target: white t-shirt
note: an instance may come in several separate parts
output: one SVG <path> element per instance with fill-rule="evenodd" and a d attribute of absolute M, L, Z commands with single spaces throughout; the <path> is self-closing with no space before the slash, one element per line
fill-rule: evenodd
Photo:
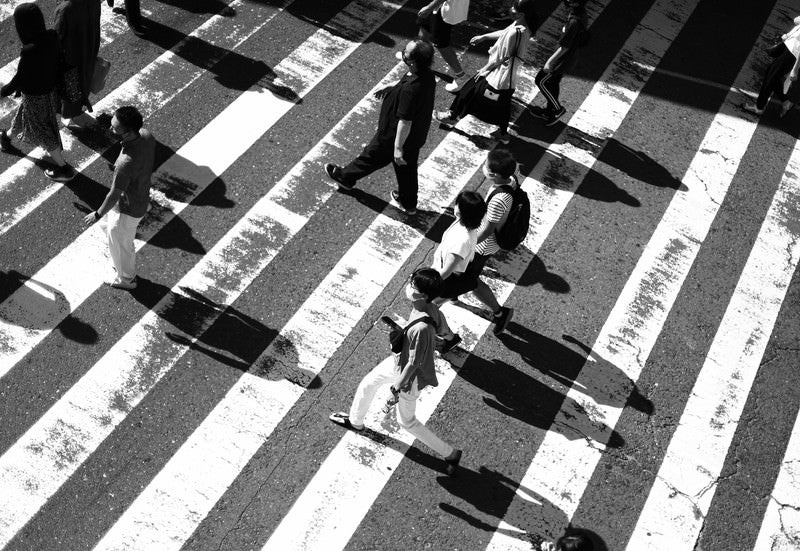
<path fill-rule="evenodd" d="M 797 25 L 785 35 L 784 43 L 789 51 L 793 54 L 796 59 L 800 56 L 800 25 Z"/>
<path fill-rule="evenodd" d="M 460 258 L 455 267 L 452 273 L 463 273 L 468 265 L 472 260 L 474 256 L 477 238 L 477 229 L 470 230 L 461 224 L 457 219 L 444 233 L 440 245 L 435 251 L 432 267 L 441 273 L 444 268 L 444 263 L 449 253 L 454 254 Z"/>
<path fill-rule="evenodd" d="M 469 7 L 469 0 L 446 0 L 442 5 L 439 10 L 443 20 L 450 25 L 455 25 L 466 20 L 467 18 Z"/>
<path fill-rule="evenodd" d="M 519 72 L 522 65 L 522 57 L 525 53 L 530 37 L 530 31 L 524 26 L 513 23 L 504 29 L 499 37 L 489 51 L 488 63 L 496 63 L 512 55 L 512 57 L 493 70 L 486 78 L 488 84 L 498 90 L 516 89 L 517 85 Z"/>

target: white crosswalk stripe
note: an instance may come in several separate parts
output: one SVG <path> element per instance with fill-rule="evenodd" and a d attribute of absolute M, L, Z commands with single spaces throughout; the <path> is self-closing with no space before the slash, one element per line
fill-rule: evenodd
<path fill-rule="evenodd" d="M 422 261 L 441 210 L 478 175 L 486 153 L 472 136 L 486 133 L 486 125 L 468 117 L 436 143 L 420 166 L 420 215 L 412 225 L 387 206 L 344 242 L 340 256 L 301 299 L 256 362 L 220 393 L 156 474 L 131 476 L 129 499 L 103 522 L 111 529 L 82 545 L 101 550 L 182 549 L 203 525 L 218 526 L 211 514 L 258 453 L 271 454 L 267 444 L 299 404 L 320 398 L 309 391 L 311 379 L 325 381 L 330 362 L 376 305 L 386 307 L 385 290 L 399 283 L 410 265 Z M 371 131 L 380 105 L 372 92 L 396 81 L 406 68 L 399 62 L 361 99 L 351 98 L 347 114 L 229 226 L 195 264 L 179 274 L 169 291 L 98 355 L 70 387 L 12 441 L 0 441 L 0 548 L 21 548 L 29 524 L 49 517 L 48 503 L 67 499 L 63 490 L 140 405 L 214 325 L 278 261 L 292 263 L 283 252 L 326 215 L 336 191 L 321 173 L 324 162 L 348 158 Z M 737 108 L 743 90 L 753 89 L 760 75 L 761 48 L 753 48 L 730 86 L 658 66 L 673 44 L 684 37 L 700 3 L 694 0 L 654 0 L 601 72 L 558 137 L 544 138 L 527 130 L 530 116 L 524 111 L 512 131 L 517 141 L 545 151 L 522 182 L 532 202 L 531 228 L 523 247 L 494 262 L 484 275 L 501 304 L 526 291 L 520 282 L 546 241 L 564 230 L 559 223 L 584 180 L 602 158 L 603 144 L 621 128 L 654 73 L 670 74 L 676 83 L 730 90 L 717 113 L 708 114 L 709 126 L 667 208 L 642 250 L 629 253 L 638 259 L 597 336 L 587 362 L 595 355 L 619 369 L 633 386 L 648 367 L 648 359 L 735 179 L 746 153 L 766 145 L 752 137 L 763 127 Z M 627 549 L 692 549 L 699 542 L 725 460 L 800 259 L 800 140 L 786 166 L 766 215 L 751 229 L 758 234 L 737 283 L 682 414 L 655 472 L 638 473 L 649 492 L 628 534 L 613 534 Z M 326 79 L 353 71 L 347 60 L 395 15 L 408 16 L 405 1 L 351 0 L 324 23 L 309 27 L 309 36 L 276 65 L 269 86 L 258 83 L 221 104 L 208 123 L 180 144 L 154 175 L 153 210 L 141 226 L 135 247 L 143 249 L 202 193 L 234 167 L 279 122 L 305 119 L 303 101 Z M 533 377 L 566 396 L 548 427 L 534 427 L 542 436 L 537 448 L 525 451 L 516 496 L 497 513 L 480 546 L 494 550 L 533 549 L 540 538 L 558 536 L 582 506 L 611 507 L 585 501 L 601 461 L 608 457 L 607 441 L 623 414 L 630 383 L 619 389 L 603 369 L 583 369 L 569 385 L 542 372 Z M 346 431 L 285 503 L 276 504 L 279 515 L 250 546 L 255 549 L 342 549 L 350 545 L 366 518 L 391 514 L 375 509 L 376 501 L 400 483 L 395 477 L 415 439 L 375 408 L 365 423 L 384 440 Z M 80 310 L 101 286 L 107 246 L 100 227 L 95 225 L 43 261 L 40 269 L 0 303 L 0 383 L 34 366 L 22 359 L 50 349 L 57 325 Z M 237 16 L 212 15 L 188 37 L 100 98 L 95 111 L 108 111 L 127 102 L 138 104 L 148 120 L 158 121 L 162 109 L 201 84 L 209 69 L 252 39 L 281 28 L 281 20 L 309 9 L 304 3 L 285 0 L 268 4 L 231 0 Z M 755 549 L 794 549 L 797 543 L 798 427 L 797 419 L 784 456 L 776 457 L 772 496 L 754 523 Z M 416 412 L 422 422 L 432 419 L 446 394 L 457 391 L 458 370 L 487 338 L 490 322 L 476 314 L 477 302 L 465 298 L 467 305 L 442 307 L 452 327 L 464 337 L 463 352 L 435 361 L 439 385 L 425 389 Z M 33 180 L 37 150 L 0 172 L 0 240 L 48 205 L 64 187 Z M 82 171 L 100 160 L 101 155 L 65 133 L 66 156 Z M 547 52 L 532 51 L 537 62 L 524 68 L 515 97 L 525 104 L 537 97 L 534 77 Z M 180 51 L 195 38 L 214 46 L 220 55 L 198 67 Z M 111 47 L 127 28 L 123 19 L 103 9 L 103 49 Z M 200 303 L 205 305 L 190 329 L 178 327 L 167 313 L 182 305 Z M 776 0 L 760 34 L 783 27 L 792 2 Z M 587 7 L 592 24 L 613 25 L 604 12 L 617 6 L 613 0 L 591 0 Z M 540 41 L 558 36 L 565 14 L 557 7 L 538 30 Z M 604 429 L 584 439 L 564 434 L 588 424 Z M 178 199 L 169 192 L 170 181 L 188 183 L 188 194 Z M 226 503 L 246 526 L 248 503 Z M 528 524 L 515 523 L 518 500 L 527 502 Z M 21 389 L 6 384 L 0 394 L 16 405 Z M 429 547 L 453 547 L 444 535 L 432 533 Z M 12 77 L 17 59 L 0 68 L 0 81 Z M 18 2 L 0 2 L 0 24 Z M 479 439 L 455 443 L 467 449 L 492 445 Z M 0 118 L 9 119 L 15 103 L 0 104 Z M 560 515 L 549 517 L 547 507 L 529 507 L 540 499 Z M 311 430 L 336 431 L 324 419 Z M 280 290 L 269 290 L 270 300 L 280 300 Z M 267 370 L 295 376 L 266 377 Z M 352 395 L 335 396 L 344 405 Z"/>

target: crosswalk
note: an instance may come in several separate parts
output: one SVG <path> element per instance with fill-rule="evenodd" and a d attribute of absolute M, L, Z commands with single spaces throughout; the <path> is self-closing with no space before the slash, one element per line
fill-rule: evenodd
<path fill-rule="evenodd" d="M 70 185 L 53 184 L 41 175 L 38 149 L 0 157 L 0 258 L 5 258 L 0 316 L 0 548 L 130 550 L 207 549 L 534 549 L 571 527 L 590 531 L 608 549 L 800 549 L 798 473 L 800 395 L 789 383 L 794 373 L 791 349 L 771 338 L 798 320 L 796 269 L 800 254 L 800 151 L 796 118 L 757 120 L 737 107 L 757 87 L 766 62 L 761 43 L 790 23 L 794 0 L 732 6 L 724 16 L 738 43 L 722 48 L 708 25 L 719 16 L 706 0 L 590 0 L 586 5 L 593 43 L 564 85 L 565 124 L 545 129 L 516 105 L 512 144 L 532 206 L 530 231 L 522 247 L 490 262 L 486 276 L 499 301 L 518 308 L 507 335 L 495 339 L 473 299 L 442 307 L 451 325 L 464 339 L 460 350 L 436 361 L 439 385 L 424 391 L 417 416 L 465 451 L 462 473 L 450 480 L 440 474 L 441 464 L 376 407 L 364 433 L 343 432 L 326 421 L 328 411 L 345 407 L 362 375 L 384 355 L 386 336 L 373 323 L 386 311 L 405 316 L 402 288 L 409 271 L 425 263 L 447 221 L 442 212 L 462 189 L 481 187 L 488 127 L 468 116 L 450 133 L 434 126 L 421 158 L 419 215 L 409 222 L 383 200 L 393 176 L 379 172 L 352 195 L 341 195 L 321 171 L 324 162 L 347 162 L 371 136 L 380 105 L 373 92 L 398 80 L 405 70 L 392 54 L 408 39 L 419 2 L 370 0 L 204 2 L 208 13 L 169 50 L 135 49 L 123 21 L 104 8 L 102 53 L 116 70 L 94 105 L 97 112 L 135 103 L 160 142 L 150 210 L 137 235 L 142 286 L 128 295 L 102 286 L 111 271 L 101 226 L 81 227 L 79 206 L 94 208 L 104 194 L 115 145 L 62 132 L 67 159 L 83 174 Z M 560 33 L 564 13 L 559 1 L 539 1 L 541 21 L 516 93 L 521 105 L 538 101 L 534 78 Z M 735 476 L 750 424 L 775 435 L 760 484 L 772 493 L 727 501 L 744 482 Z M 787 383 L 782 404 L 762 404 L 752 396 L 766 370 Z M 180 6 L 145 5 L 145 17 L 180 16 Z M 13 2 L 0 3 L 0 27 L 13 34 Z M 12 50 L 0 57 L 0 79 L 11 77 L 17 62 Z M 15 103 L 0 103 L 0 119 L 9 122 Z M 475 21 L 485 21 L 486 4 L 473 1 Z M 466 51 L 467 66 L 480 67 L 482 53 Z M 780 424 L 763 415 L 766 407 L 779 408 Z M 684 52 L 699 49 L 709 55 L 687 60 Z M 437 107 L 450 100 L 438 90 Z"/>

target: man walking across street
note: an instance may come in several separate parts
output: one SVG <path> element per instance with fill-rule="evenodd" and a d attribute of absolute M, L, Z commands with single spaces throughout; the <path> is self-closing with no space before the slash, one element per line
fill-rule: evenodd
<path fill-rule="evenodd" d="M 452 27 L 467 20 L 469 8 L 469 0 L 433 0 L 428 4 L 419 10 L 417 19 L 422 39 L 432 43 L 440 53 L 447 64 L 453 72 L 453 81 L 444 87 L 448 92 L 456 93 L 466 81 L 465 73 L 451 42 Z"/>
<path fill-rule="evenodd" d="M 398 190 L 391 192 L 389 200 L 392 205 L 409 215 L 416 214 L 418 187 L 417 167 L 420 150 L 426 140 L 432 117 L 435 94 L 435 79 L 430 68 L 433 57 L 433 47 L 425 41 L 414 40 L 406 44 L 401 57 L 410 70 L 397 84 L 377 91 L 374 96 L 383 100 L 379 117 L 378 128 L 373 138 L 358 157 L 344 167 L 329 163 L 325 165 L 325 171 L 338 185 L 340 191 L 351 191 L 358 180 L 392 163 L 398 182 Z"/>
<path fill-rule="evenodd" d="M 417 399 L 423 387 L 438 385 L 434 364 L 434 353 L 436 328 L 446 323 L 438 307 L 431 302 L 441 284 L 441 278 L 438 272 L 431 268 L 422 268 L 415 271 L 406 287 L 406 296 L 413 306 L 403 337 L 402 350 L 398 355 L 392 354 L 371 370 L 362 380 L 359 385 L 348 413 L 339 412 L 329 415 L 333 423 L 357 432 L 364 431 L 364 418 L 378 389 L 389 384 L 392 395 L 387 405 L 395 408 L 399 424 L 421 442 L 444 457 L 448 476 L 455 474 L 463 453 L 442 440 L 415 417 Z"/>
<path fill-rule="evenodd" d="M 149 207 L 149 192 L 154 162 L 155 140 L 149 131 L 143 128 L 143 119 L 137 108 L 130 106 L 125 106 L 116 110 L 111 120 L 111 132 L 120 138 L 122 148 L 114 166 L 114 173 L 111 188 L 99 208 L 85 217 L 84 221 L 88 226 L 106 216 L 106 230 L 111 258 L 116 272 L 116 278 L 107 283 L 115 288 L 131 290 L 136 288 L 136 253 L 134 243 L 137 226 Z"/>
<path fill-rule="evenodd" d="M 544 119 L 546 126 L 554 125 L 567 111 L 559 101 L 560 85 L 564 73 L 574 64 L 579 47 L 583 45 L 587 37 L 586 30 L 585 0 L 563 0 L 568 10 L 568 17 L 564 26 L 558 43 L 558 47 L 535 77 L 535 82 L 542 93 L 547 102 L 547 106 L 543 108 L 535 106 L 530 109 L 537 116 Z"/>

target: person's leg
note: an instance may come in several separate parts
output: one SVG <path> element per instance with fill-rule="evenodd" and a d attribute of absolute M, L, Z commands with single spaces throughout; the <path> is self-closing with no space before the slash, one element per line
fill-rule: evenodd
<path fill-rule="evenodd" d="M 465 75 L 464 70 L 456 53 L 452 45 L 445 46 L 447 47 L 438 48 L 438 50 L 444 60 L 451 69 L 455 78 L 463 78 Z"/>
<path fill-rule="evenodd" d="M 386 358 L 371 370 L 361 381 L 358 386 L 349 411 L 349 419 L 352 425 L 359 427 L 363 426 L 364 419 L 371 403 L 376 393 L 380 387 L 391 383 L 397 375 L 396 361 L 393 355 Z"/>
<path fill-rule="evenodd" d="M 127 284 L 132 283 L 136 275 L 136 254 L 134 241 L 137 227 L 141 218 L 133 217 L 113 210 L 109 213 L 108 232 L 109 246 L 112 258 L 117 274 L 117 281 Z"/>
<path fill-rule="evenodd" d="M 419 150 L 404 151 L 405 165 L 398 165 L 392 161 L 398 183 L 398 198 L 401 205 L 406 209 L 412 211 L 416 209 L 418 198 L 418 166 Z"/>
<path fill-rule="evenodd" d="M 142 22 L 142 18 L 140 8 L 140 0 L 125 0 L 125 14 L 129 26 L 136 34 L 140 34 L 145 30 Z"/>
<path fill-rule="evenodd" d="M 383 144 L 373 139 L 355 159 L 354 159 L 339 172 L 341 179 L 349 185 L 354 185 L 356 181 L 386 166 L 393 161 L 393 150 L 391 144 L 387 145 Z"/>
<path fill-rule="evenodd" d="M 500 311 L 501 307 L 491 289 L 483 280 L 479 279 L 477 286 L 471 293 L 494 314 L 498 313 Z"/>
<path fill-rule="evenodd" d="M 56 148 L 46 152 L 57 166 L 62 167 L 66 166 L 67 164 L 63 156 L 63 150 L 60 146 Z"/>
<path fill-rule="evenodd" d="M 416 404 L 419 394 L 416 381 L 409 392 L 400 392 L 399 401 L 396 410 L 398 423 L 408 432 L 425 445 L 437 453 L 446 458 L 450 456 L 455 450 L 451 445 L 443 441 L 415 417 Z"/>
<path fill-rule="evenodd" d="M 788 48 L 772 61 L 765 74 L 764 79 L 755 104 L 757 109 L 761 110 L 765 109 L 771 96 L 775 93 L 782 101 L 783 97 L 782 89 L 785 76 L 791 68 L 794 62 L 794 58 Z"/>
<path fill-rule="evenodd" d="M 561 74 L 558 73 L 548 72 L 543 75 L 539 79 L 540 72 L 537 76 L 538 82 L 538 86 L 547 102 L 547 110 L 551 112 L 556 112 L 562 109 L 562 106 L 559 101 Z"/>

